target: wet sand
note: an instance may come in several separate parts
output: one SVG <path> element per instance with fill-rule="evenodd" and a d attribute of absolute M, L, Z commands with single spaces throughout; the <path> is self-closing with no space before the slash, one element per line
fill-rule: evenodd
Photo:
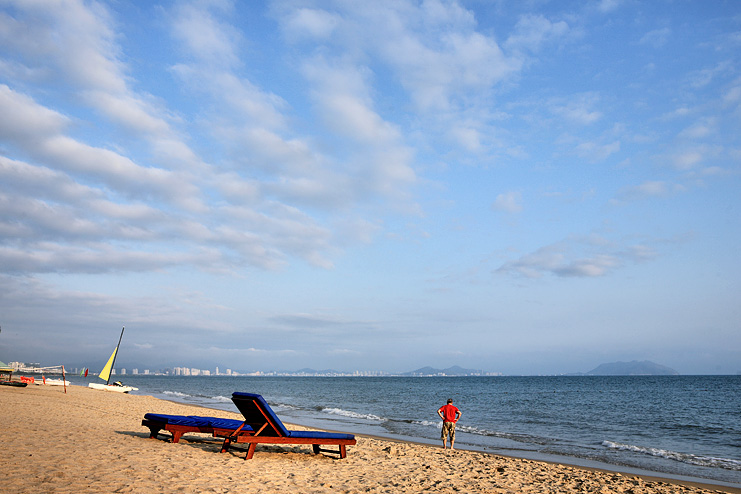
<path fill-rule="evenodd" d="M 149 430 L 140 424 L 145 413 L 205 415 L 240 419 L 239 414 L 181 404 L 140 395 L 127 395 L 71 386 L 65 395 L 62 387 L 30 385 L 26 388 L 0 386 L 2 473 L 0 477 L 0 492 L 29 493 L 131 492 L 136 493 L 401 493 L 405 492 L 464 493 L 628 493 L 632 494 L 729 492 L 741 494 L 741 489 L 676 481 L 652 477 L 640 477 L 578 467 L 458 450 L 452 451 L 427 445 L 357 435 L 357 445 L 347 447 L 347 458 L 313 453 L 311 446 L 258 446 L 253 459 L 245 461 L 246 447 L 235 445 L 226 453 L 219 453 L 221 441 L 206 434 L 185 434 L 177 445 L 168 440 L 149 438 Z"/>

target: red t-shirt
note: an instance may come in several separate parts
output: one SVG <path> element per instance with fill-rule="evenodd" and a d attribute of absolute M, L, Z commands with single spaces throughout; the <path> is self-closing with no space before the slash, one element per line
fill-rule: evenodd
<path fill-rule="evenodd" d="M 442 406 L 439 410 L 443 413 L 443 420 L 446 422 L 456 422 L 456 416 L 459 411 L 453 404 L 447 404 Z"/>

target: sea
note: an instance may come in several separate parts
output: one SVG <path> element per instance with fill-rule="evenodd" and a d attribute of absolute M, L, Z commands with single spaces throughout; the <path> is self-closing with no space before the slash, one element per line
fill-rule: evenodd
<path fill-rule="evenodd" d="M 438 409 L 450 397 L 463 414 L 457 426 L 455 448 L 604 469 L 629 474 L 643 474 L 741 488 L 741 376 L 655 376 L 441 377 L 291 377 L 199 376 L 187 377 L 142 375 L 117 377 L 140 389 L 134 393 L 221 410 L 237 411 L 230 398 L 233 391 L 251 392 L 263 395 L 284 422 L 328 430 L 384 437 L 441 446 Z M 72 384 L 86 385 L 90 378 L 71 377 Z"/>

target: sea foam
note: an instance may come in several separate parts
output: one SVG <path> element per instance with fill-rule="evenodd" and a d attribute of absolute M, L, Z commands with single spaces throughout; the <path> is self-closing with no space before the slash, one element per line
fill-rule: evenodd
<path fill-rule="evenodd" d="M 385 421 L 387 420 L 376 415 L 370 414 L 363 414 L 341 409 L 337 408 L 323 408 L 322 411 L 326 413 L 338 415 L 350 418 L 370 420 L 373 421 Z"/>
<path fill-rule="evenodd" d="M 192 395 L 175 391 L 163 391 L 163 393 L 161 394 L 174 396 L 180 398 L 189 398 L 194 396 Z"/>
<path fill-rule="evenodd" d="M 624 451 L 630 451 L 663 458 L 699 466 L 720 468 L 737 471 L 741 471 L 741 461 L 732 459 L 723 458 L 698 455 L 676 452 L 659 448 L 637 446 L 608 441 L 603 441 L 602 445 L 608 448 Z"/>

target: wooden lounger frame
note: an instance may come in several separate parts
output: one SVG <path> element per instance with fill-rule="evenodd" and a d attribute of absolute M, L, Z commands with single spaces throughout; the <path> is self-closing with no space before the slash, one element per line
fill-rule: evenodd
<path fill-rule="evenodd" d="M 346 450 L 346 446 L 356 444 L 356 440 L 338 439 L 324 439 L 318 440 L 314 438 L 271 437 L 249 436 L 237 436 L 236 439 L 227 437 L 222 448 L 222 452 L 228 451 L 231 442 L 242 443 L 249 443 L 247 454 L 245 460 L 253 459 L 257 444 L 311 444 L 315 455 L 321 452 L 339 454 L 339 458 L 346 458 L 347 454 Z M 321 448 L 321 445 L 339 445 L 339 451 L 326 449 Z"/>
<path fill-rule="evenodd" d="M 244 427 L 244 423 L 237 429 L 215 427 L 206 425 L 202 426 L 176 424 L 172 424 L 164 421 L 154 420 L 146 418 L 142 420 L 142 425 L 150 429 L 150 438 L 157 439 L 161 430 L 165 430 L 171 433 L 173 443 L 178 443 L 184 433 L 200 433 L 211 434 L 215 437 L 220 437 L 235 435 L 252 434 L 252 431 L 246 430 L 240 430 Z"/>
<path fill-rule="evenodd" d="M 339 454 L 339 458 L 347 458 L 346 446 L 357 444 L 354 436 L 345 434 L 301 432 L 297 431 L 288 431 L 277 416 L 261 396 L 247 393 L 234 393 L 232 399 L 245 418 L 245 423 L 252 427 L 254 434 L 244 435 L 239 434 L 226 436 L 221 450 L 226 452 L 232 443 L 244 443 L 249 444 L 245 460 L 252 459 L 258 444 L 310 444 L 315 455 L 321 452 Z M 338 450 L 323 449 L 324 444 L 338 446 Z M 240 405 L 249 401 L 253 406 L 248 409 Z"/>

